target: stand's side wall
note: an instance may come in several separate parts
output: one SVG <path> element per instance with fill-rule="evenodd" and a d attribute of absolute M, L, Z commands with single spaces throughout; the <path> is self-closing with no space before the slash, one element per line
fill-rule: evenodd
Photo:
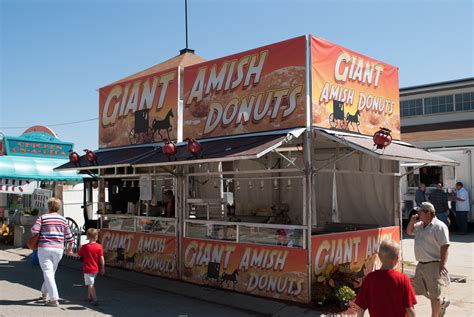
<path fill-rule="evenodd" d="M 378 249 L 381 242 L 386 239 L 391 239 L 400 243 L 400 230 L 399 226 L 387 227 L 357 231 L 328 234 L 316 235 L 312 237 L 312 264 L 313 288 L 317 288 L 318 284 L 318 277 L 324 275 L 324 271 L 330 264 L 343 266 L 348 271 L 355 273 L 360 282 L 369 273 L 380 267 L 380 262 L 377 255 Z"/>

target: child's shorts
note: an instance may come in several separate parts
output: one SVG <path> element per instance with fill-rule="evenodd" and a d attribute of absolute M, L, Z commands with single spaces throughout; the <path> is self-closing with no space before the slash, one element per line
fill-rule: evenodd
<path fill-rule="evenodd" d="M 85 284 L 86 286 L 89 285 L 94 285 L 95 278 L 97 275 L 98 274 L 86 273 L 85 272 L 84 277 Z"/>

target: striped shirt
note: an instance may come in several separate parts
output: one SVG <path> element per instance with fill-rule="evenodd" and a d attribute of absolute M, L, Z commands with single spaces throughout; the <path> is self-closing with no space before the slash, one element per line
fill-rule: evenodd
<path fill-rule="evenodd" d="M 32 234 L 36 234 L 40 233 L 38 244 L 38 248 L 59 248 L 63 249 L 65 241 L 69 242 L 73 239 L 71 231 L 66 219 L 58 213 L 55 212 L 42 215 L 43 216 L 38 217 L 34 225 L 31 230 Z"/>

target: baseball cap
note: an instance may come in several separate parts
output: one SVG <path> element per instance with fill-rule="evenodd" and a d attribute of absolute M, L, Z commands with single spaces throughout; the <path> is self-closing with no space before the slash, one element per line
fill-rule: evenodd
<path fill-rule="evenodd" d="M 421 206 L 413 208 L 417 211 L 423 211 L 428 212 L 435 213 L 435 209 L 433 205 L 434 204 L 432 204 L 428 202 L 423 202 L 422 201 Z"/>

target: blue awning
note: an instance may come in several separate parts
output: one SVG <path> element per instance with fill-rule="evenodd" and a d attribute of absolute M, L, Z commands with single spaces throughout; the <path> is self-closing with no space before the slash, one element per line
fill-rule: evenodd
<path fill-rule="evenodd" d="M 54 171 L 53 169 L 70 161 L 66 159 L 38 158 L 16 156 L 10 155 L 6 155 L 4 156 L 0 156 L 0 178 L 11 179 L 37 180 L 66 181 L 82 181 L 83 177 L 74 171 Z"/>

